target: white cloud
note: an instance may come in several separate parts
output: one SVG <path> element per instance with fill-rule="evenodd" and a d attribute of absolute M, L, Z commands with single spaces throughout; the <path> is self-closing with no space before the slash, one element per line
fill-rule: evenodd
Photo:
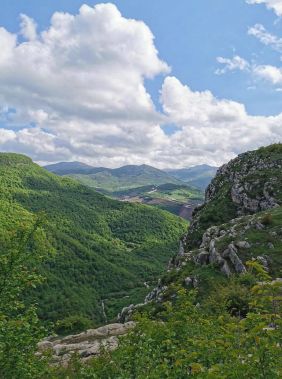
<path fill-rule="evenodd" d="M 230 71 L 240 70 L 241 71 L 247 71 L 252 74 L 254 78 L 262 79 L 269 82 L 273 85 L 277 85 L 282 83 L 282 68 L 277 67 L 272 65 L 258 65 L 254 63 L 250 63 L 244 59 L 237 56 L 230 59 L 221 57 L 217 58 L 218 62 L 225 65 L 222 69 L 218 69 L 214 72 L 218 75 L 222 75 Z M 246 89 L 254 89 L 257 87 L 250 86 Z"/>
<path fill-rule="evenodd" d="M 280 68 L 270 65 L 260 65 L 254 67 L 253 72 L 256 76 L 271 82 L 273 85 L 282 84 L 282 68 Z"/>
<path fill-rule="evenodd" d="M 280 38 L 268 32 L 267 31 L 264 26 L 260 24 L 256 24 L 248 30 L 248 34 L 253 36 L 257 38 L 260 42 L 267 46 L 269 46 L 275 50 L 279 52 L 282 52 L 282 38 Z"/>
<path fill-rule="evenodd" d="M 253 77 L 257 78 L 262 79 L 269 82 L 273 85 L 278 85 L 282 83 L 282 68 L 267 64 L 266 65 L 251 63 L 244 59 L 238 56 L 231 58 L 218 57 L 217 62 L 225 66 L 223 68 L 219 68 L 214 72 L 219 75 L 227 73 L 229 71 L 233 71 L 237 70 L 243 71 L 247 71 L 253 75 Z M 276 51 L 282 52 L 282 38 L 276 36 L 268 32 L 263 25 L 257 24 L 248 29 L 248 34 L 256 37 L 259 41 L 265 45 L 270 47 Z"/>
<path fill-rule="evenodd" d="M 229 100 L 218 100 L 210 91 L 198 92 L 193 92 L 189 87 L 182 84 L 179 80 L 174 77 L 167 77 L 164 82 L 162 90 L 161 99 L 165 111 L 168 116 L 170 121 L 180 127 L 180 130 L 171 137 L 170 144 L 169 155 L 174 164 L 180 161 L 184 165 L 194 164 L 205 161 L 214 164 L 218 164 L 231 158 L 237 154 L 272 142 L 282 141 L 282 114 L 273 117 L 253 116 L 248 115 L 245 108 L 242 104 Z"/>
<path fill-rule="evenodd" d="M 230 100 L 219 100 L 210 91 L 198 92 L 193 91 L 173 77 L 167 77 L 163 83 L 161 98 L 164 114 L 158 113 L 144 84 L 145 80 L 170 71 L 168 65 L 159 58 L 150 29 L 142 22 L 124 18 L 113 4 L 100 4 L 93 7 L 83 5 L 77 15 L 55 13 L 47 30 L 37 34 L 25 33 L 26 42 L 20 42 L 15 35 L 0 27 L 0 122 L 7 125 L 6 129 L 0 129 L 0 150 L 22 152 L 41 162 L 68 160 L 78 160 L 95 165 L 114 167 L 129 163 L 134 164 L 146 163 L 162 167 L 182 167 L 200 163 L 221 164 L 240 152 L 282 139 L 282 114 L 275 117 L 256 117 L 248 115 L 244 105 Z M 248 62 L 239 57 L 232 59 L 221 58 L 220 63 L 227 65 L 226 70 L 251 69 Z M 179 129 L 172 135 L 168 136 L 162 131 L 161 124 L 176 124 Z"/>
<path fill-rule="evenodd" d="M 282 16 L 282 0 L 247 0 L 247 3 L 250 4 L 265 4 L 268 9 L 272 9 L 277 15 L 278 16 Z"/>
<path fill-rule="evenodd" d="M 248 70 L 249 66 L 249 63 L 244 59 L 237 55 L 232 58 L 217 57 L 217 62 L 223 65 L 224 65 L 224 67 L 215 71 L 216 74 L 219 75 L 225 74 L 226 72 L 231 71 L 239 70 L 243 71 Z"/>
<path fill-rule="evenodd" d="M 9 141 L 11 141 L 15 139 L 16 138 L 16 134 L 12 130 L 8 130 L 2 129 L 0 127 L 0 143 L 3 144 Z"/>
<path fill-rule="evenodd" d="M 131 159 L 135 150 L 137 155 L 132 159 L 138 160 L 150 151 L 153 144 L 165 143 L 166 137 L 160 126 L 163 116 L 156 111 L 150 96 L 145 87 L 144 80 L 169 72 L 169 66 L 159 59 L 151 31 L 143 22 L 124 18 L 114 4 L 100 4 L 93 7 L 83 5 L 76 16 L 66 13 L 54 13 L 49 29 L 36 36 L 35 22 L 23 14 L 20 33 L 29 41 L 19 43 L 16 36 L 1 27 L 0 32 L 1 53 L 0 58 L 0 106 L 16 109 L 16 113 L 9 117 L 9 124 L 17 128 L 29 123 L 36 124 L 36 128 L 29 132 L 17 132 L 19 147 L 23 151 L 23 144 L 29 146 L 25 151 L 34 157 L 38 156 L 38 144 L 42 144 L 51 161 L 58 159 L 57 150 L 67 159 L 79 158 L 90 160 L 94 163 L 100 158 L 103 164 L 112 165 L 114 156 L 117 164 Z M 2 146 L 7 149 L 16 148 L 14 140 L 12 146 Z"/>
<path fill-rule="evenodd" d="M 21 14 L 20 17 L 21 18 L 21 22 L 20 27 L 21 27 L 20 34 L 26 39 L 31 41 L 36 39 L 37 37 L 37 25 L 33 19 L 24 14 Z"/>

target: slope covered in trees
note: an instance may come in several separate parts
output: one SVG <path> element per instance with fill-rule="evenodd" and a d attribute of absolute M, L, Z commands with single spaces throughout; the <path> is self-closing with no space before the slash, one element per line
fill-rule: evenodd
<path fill-rule="evenodd" d="M 136 308 L 132 315 L 132 308 L 124 311 L 121 320 L 126 321 L 132 318 L 138 321 L 137 327 L 121 339 L 119 348 L 112 352 L 106 351 L 98 358 L 94 358 L 88 365 L 74 366 L 71 361 L 68 368 L 56 372 L 59 377 L 82 378 L 96 377 L 100 379 L 131 378 L 177 379 L 190 377 L 214 379 L 279 379 L 282 375 L 281 343 L 282 319 L 281 301 L 282 297 L 282 228 L 281 177 L 282 145 L 278 144 L 244 154 L 222 167 L 206 193 L 206 202 L 196 213 L 191 230 L 183 241 L 183 247 L 170 263 L 167 273 L 161 277 L 156 288 L 147 296 L 144 306 Z"/>
<path fill-rule="evenodd" d="M 76 162 L 72 162 L 66 163 L 62 162 L 57 164 L 45 166 L 47 170 L 60 175 L 66 175 L 76 179 L 82 183 L 90 187 L 110 192 L 122 191 L 129 189 L 136 188 L 148 185 L 158 185 L 170 183 L 177 184 L 184 184 L 184 183 L 163 171 L 148 165 L 129 165 L 114 169 L 105 168 L 97 167 L 99 168 L 89 166 Z"/>
<path fill-rule="evenodd" d="M 145 206 L 118 202 L 110 199 L 68 178 L 62 178 L 48 172 L 35 164 L 27 157 L 14 154 L 0 154 L 0 214 L 2 238 L 16 230 L 18 226 L 28 223 L 35 214 L 43 213 L 45 232 L 47 236 L 49 256 L 48 260 L 40 266 L 40 271 L 46 279 L 39 290 L 28 291 L 29 300 L 35 299 L 39 304 L 39 316 L 45 320 L 61 320 L 74 316 L 81 316 L 85 326 L 112 319 L 124 305 L 141 300 L 152 282 L 164 268 L 171 255 L 176 251 L 179 238 L 186 228 L 185 222 L 171 214 Z M 72 319 L 66 319 L 65 324 L 72 323 Z"/>
<path fill-rule="evenodd" d="M 162 275 L 156 287 L 146 297 L 145 304 L 124 309 L 119 321 L 136 320 L 136 326 L 119 339 L 119 347 L 112 350 L 106 345 L 98 353 L 96 344 L 91 351 L 91 331 L 62 339 L 63 343 L 74 341 L 67 346 L 61 345 L 57 347 L 46 341 L 52 361 L 59 362 L 59 366 L 44 366 L 41 358 L 32 361 L 31 349 L 22 351 L 15 349 L 23 361 L 25 356 L 31 360 L 25 363 L 27 378 L 30 371 L 36 379 L 42 377 L 42 366 L 45 378 L 98 379 L 134 378 L 143 379 L 183 379 L 191 376 L 201 379 L 279 379 L 282 374 L 281 344 L 282 318 L 281 302 L 282 290 L 281 270 L 282 212 L 280 187 L 282 151 L 280 144 L 244 154 L 222 168 L 206 193 L 206 203 L 199 209 L 193 222 L 193 228 L 182 241 L 183 246 L 170 262 L 167 272 Z M 48 245 L 50 239 L 43 229 L 35 241 L 34 252 L 38 243 Z M 33 321 L 25 318 L 25 326 L 31 325 L 38 334 L 36 317 Z M 28 340 L 28 329 L 21 328 L 20 332 L 24 339 L 23 347 Z M 211 211 L 219 201 L 221 207 L 213 219 Z M 19 321 L 10 328 L 13 337 Z M 6 364 L 12 363 L 3 354 Z M 33 345 L 36 339 L 29 337 Z M 203 230 L 200 239 L 198 230 Z"/>
<path fill-rule="evenodd" d="M 99 167 L 92 167 L 79 162 L 60 162 L 60 163 L 44 166 L 48 171 L 61 176 L 67 176 L 77 180 L 83 184 L 100 192 L 114 199 L 150 205 L 167 211 L 190 221 L 193 209 L 203 201 L 203 194 L 202 190 L 192 187 L 163 171 L 147 165 L 129 165 L 114 169 Z"/>

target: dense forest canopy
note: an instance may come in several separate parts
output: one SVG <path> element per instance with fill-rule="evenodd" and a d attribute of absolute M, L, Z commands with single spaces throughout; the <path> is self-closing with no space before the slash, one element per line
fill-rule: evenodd
<path fill-rule="evenodd" d="M 186 230 L 186 223 L 179 218 L 146 206 L 124 203 L 112 200 L 69 178 L 61 178 L 48 172 L 35 164 L 27 157 L 19 155 L 1 153 L 0 158 L 0 202 L 1 235 L 4 239 L 8 230 L 12 232 L 25 222 L 29 222 L 36 214 L 44 212 L 46 221 L 44 228 L 48 238 L 49 257 L 40 267 L 40 272 L 46 279 L 40 288 L 29 293 L 30 301 L 36 300 L 39 304 L 39 314 L 42 319 L 55 321 L 62 320 L 71 316 L 80 316 L 89 320 L 91 325 L 113 319 L 123 306 L 133 302 L 141 301 L 146 293 L 147 287 L 152 284 L 165 267 L 170 257 L 177 251 L 179 238 Z M 105 306 L 105 312 L 102 312 L 102 299 Z"/>

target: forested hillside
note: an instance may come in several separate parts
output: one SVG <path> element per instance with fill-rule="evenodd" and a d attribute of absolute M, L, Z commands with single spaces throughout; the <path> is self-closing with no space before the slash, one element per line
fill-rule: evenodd
<path fill-rule="evenodd" d="M 19 226 L 30 223 L 39 212 L 43 222 L 43 228 L 47 235 L 45 248 L 50 252 L 49 258 L 39 268 L 46 281 L 36 290 L 29 291 L 28 295 L 29 301 L 38 301 L 40 317 L 45 320 L 63 320 L 71 322 L 70 316 L 84 317 L 83 321 L 90 325 L 111 320 L 125 304 L 141 300 L 151 284 L 164 269 L 169 259 L 177 249 L 179 237 L 183 234 L 187 224 L 182 220 L 168 213 L 145 206 L 125 203 L 112 200 L 69 178 L 62 178 L 48 172 L 34 163 L 27 157 L 21 155 L 1 153 L 0 158 L 0 200 L 1 240 L 5 241 L 7 233 L 13 234 Z"/>
<path fill-rule="evenodd" d="M 177 179 L 163 171 L 147 165 L 129 165 L 114 169 L 99 167 L 92 167 L 79 162 L 62 162 L 50 165 L 43 167 L 47 170 L 61 176 L 67 176 L 72 178 L 91 188 L 114 199 L 136 203 L 140 203 L 150 205 L 160 209 L 166 210 L 171 213 L 190 221 L 193 209 L 203 201 L 203 191 L 193 187 Z"/>
<path fill-rule="evenodd" d="M 183 240 L 179 252 L 170 263 L 166 274 L 161 277 L 157 285 L 146 297 L 143 306 L 124 308 L 119 320 L 125 322 L 131 319 L 137 321 L 136 327 L 129 332 L 127 337 L 121 338 L 119 349 L 102 352 L 100 357 L 92 359 L 88 365 L 75 366 L 70 361 L 69 368 L 60 370 L 61 377 L 82 378 L 95 377 L 100 379 L 131 378 L 177 379 L 191 377 L 213 379 L 277 379 L 282 377 L 281 341 L 282 291 L 282 210 L 281 188 L 282 144 L 278 144 L 243 154 L 221 168 L 206 192 L 206 202 L 196 213 L 191 230 Z"/>
<path fill-rule="evenodd" d="M 24 265 L 14 274 L 12 282 L 1 270 L 2 287 L 10 289 L 3 294 L 10 301 L 0 306 L 10 317 L 0 320 L 0 329 L 5 330 L 0 341 L 0 353 L 6 368 L 2 372 L 20 375 L 22 366 L 26 367 L 27 378 L 32 369 L 36 378 L 108 379 L 125 378 L 183 379 L 190 376 L 211 379 L 279 379 L 282 374 L 281 346 L 282 246 L 282 223 L 281 188 L 282 144 L 277 144 L 257 151 L 245 153 L 221 168 L 207 190 L 204 204 L 196 210 L 191 228 L 181 241 L 180 248 L 170 261 L 166 272 L 162 273 L 153 290 L 146 289 L 148 280 L 154 280 L 161 265 L 176 248 L 176 240 L 186 226 L 178 219 L 166 213 L 142 206 L 121 203 L 107 198 L 69 179 L 56 177 L 35 165 L 24 156 L 1 154 L 1 241 L 3 246 L 10 241 L 11 247 L 3 257 L 2 268 L 8 268 L 21 252 L 34 266 Z M 34 355 L 35 343 L 44 335 L 32 310 L 23 315 L 13 288 L 15 279 L 27 288 L 37 283 L 37 290 L 32 293 L 39 299 L 40 315 L 55 320 L 71 315 L 80 315 L 80 323 L 68 318 L 56 325 L 58 333 L 90 327 L 89 320 L 107 321 L 101 305 L 104 298 L 106 316 L 110 317 L 115 311 L 148 293 L 142 303 L 125 307 L 119 315 L 118 323 L 79 334 L 43 340 L 38 346 L 41 355 Z M 38 258 L 42 249 L 55 255 L 39 266 L 46 281 L 41 286 L 34 272 L 35 263 L 31 254 Z M 30 225 L 33 238 L 19 239 L 17 231 Z M 21 358 L 20 365 L 14 365 L 15 354 Z M 38 210 L 45 211 L 45 226 L 44 215 L 34 216 Z M 40 228 L 31 225 L 38 221 Z M 14 350 L 8 354 L 10 345 Z"/>
<path fill-rule="evenodd" d="M 66 175 L 76 179 L 87 186 L 111 192 L 121 191 L 148 185 L 158 185 L 170 183 L 179 184 L 183 184 L 181 181 L 163 171 L 148 165 L 129 165 L 114 169 L 87 166 L 78 162 L 73 162 L 65 163 L 63 162 L 53 165 L 44 166 L 47 170 L 60 175 Z"/>

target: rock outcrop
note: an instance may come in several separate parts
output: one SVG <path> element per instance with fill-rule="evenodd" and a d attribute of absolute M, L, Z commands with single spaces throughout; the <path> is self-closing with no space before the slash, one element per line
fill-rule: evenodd
<path fill-rule="evenodd" d="M 102 349 L 113 350 L 117 348 L 118 344 L 118 337 L 124 335 L 136 325 L 131 321 L 123 324 L 119 323 L 111 324 L 95 329 L 90 329 L 82 333 L 74 335 L 70 335 L 62 338 L 54 337 L 49 337 L 42 341 L 38 345 L 38 355 L 42 355 L 43 352 L 47 351 L 51 351 L 52 355 L 52 363 L 54 364 L 67 365 L 73 355 L 76 354 L 80 357 L 83 362 L 99 354 Z"/>
<path fill-rule="evenodd" d="M 282 165 L 281 145 L 277 146 L 278 152 L 271 153 L 271 147 L 243 154 L 232 160 L 227 164 L 223 165 L 217 172 L 217 174 L 206 190 L 205 197 L 205 203 L 194 210 L 193 219 L 185 240 L 185 244 L 189 248 L 199 246 L 201 236 L 206 229 L 213 225 L 218 225 L 230 220 L 230 218 L 236 218 L 245 215 L 254 214 L 258 212 L 274 208 L 282 205 L 282 199 L 280 190 L 282 183 L 281 171 Z"/>

